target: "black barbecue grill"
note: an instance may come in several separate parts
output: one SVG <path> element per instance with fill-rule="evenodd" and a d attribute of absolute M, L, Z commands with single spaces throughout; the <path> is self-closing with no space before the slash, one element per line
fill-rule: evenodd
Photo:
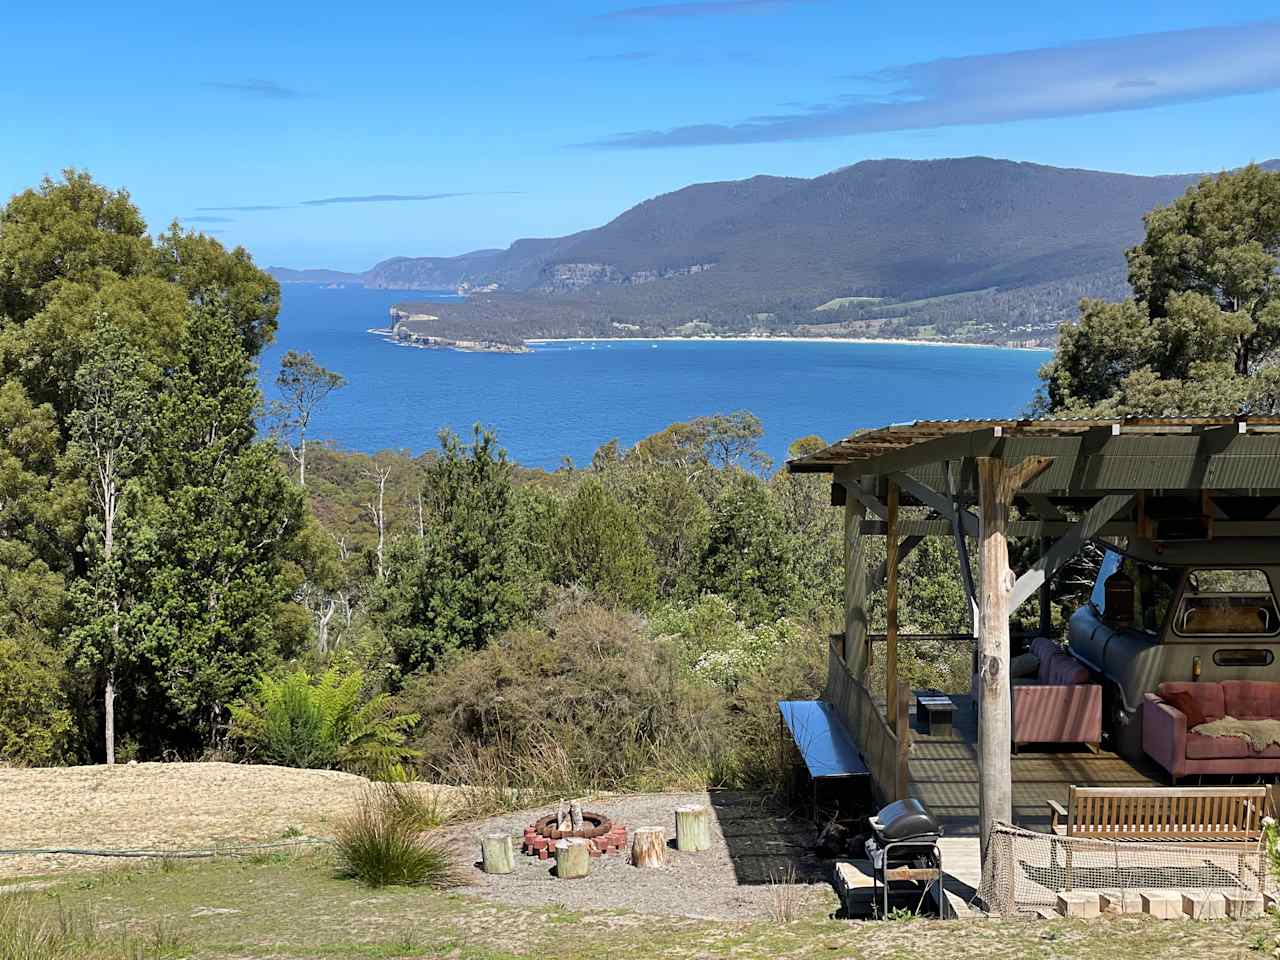
<path fill-rule="evenodd" d="M 943 829 L 919 800 L 909 798 L 887 805 L 869 820 L 873 835 L 866 842 L 866 853 L 871 863 L 875 897 L 881 901 L 881 917 L 888 915 L 891 892 L 891 884 L 898 884 L 892 890 L 895 895 L 913 894 L 918 905 L 933 884 L 941 882 L 942 866 L 939 844 Z M 939 889 L 939 905 L 942 899 Z"/>

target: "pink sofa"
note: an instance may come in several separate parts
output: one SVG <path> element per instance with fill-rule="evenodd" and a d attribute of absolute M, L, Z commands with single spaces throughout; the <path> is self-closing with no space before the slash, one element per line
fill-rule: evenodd
<path fill-rule="evenodd" d="M 1280 746 L 1272 744 L 1259 753 L 1244 739 L 1232 737 L 1209 737 L 1188 730 L 1186 716 L 1162 698 L 1165 694 L 1187 692 L 1207 718 L 1213 719 L 1228 715 L 1240 719 L 1280 718 L 1280 683 L 1257 681 L 1224 681 L 1220 682 L 1167 682 L 1159 685 L 1157 693 L 1146 693 L 1143 705 L 1142 730 L 1143 750 L 1167 771 L 1174 781 L 1189 774 L 1231 774 L 1264 775 L 1280 773 Z"/>
<path fill-rule="evenodd" d="M 1015 751 L 1020 745 L 1038 743 L 1085 743 L 1095 750 L 1101 739 L 1102 687 L 1092 682 L 1088 668 L 1049 638 L 1035 638 L 1029 649 L 1040 659 L 1036 677 L 1012 678 L 1011 700 L 1012 712 L 1012 746 Z M 978 702 L 978 677 L 973 678 L 974 704 Z"/>

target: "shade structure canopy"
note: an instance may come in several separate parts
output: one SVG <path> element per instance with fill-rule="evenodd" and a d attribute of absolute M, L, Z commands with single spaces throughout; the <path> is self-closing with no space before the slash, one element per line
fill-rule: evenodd
<path fill-rule="evenodd" d="M 1108 420 L 1084 419 L 965 420 L 918 421 L 862 431 L 812 454 L 787 461 L 791 473 L 823 473 L 866 476 L 906 472 L 927 483 L 941 480 L 944 463 L 996 457 L 1011 461 L 1031 456 L 1051 456 L 1054 463 L 1022 488 L 1026 494 L 1087 498 L 1120 491 L 1186 492 L 1208 489 L 1280 496 L 1280 418 L 1129 418 Z M 976 494 L 976 471 L 970 466 L 955 477 L 958 490 Z"/>
<path fill-rule="evenodd" d="M 860 431 L 817 452 L 787 462 L 790 473 L 831 475 L 833 505 L 845 507 L 845 631 L 832 653 L 827 696 L 841 706 L 868 700 L 865 682 L 872 653 L 865 608 L 867 593 L 886 583 L 886 742 L 905 754 L 909 732 L 893 722 L 894 705 L 903 695 L 896 677 L 897 615 L 896 566 L 925 536 L 951 536 L 958 546 L 961 578 L 974 615 L 976 693 L 980 707 L 979 749 L 981 825 L 985 845 L 992 823 L 1010 818 L 1010 772 L 1009 613 L 1040 591 L 1043 626 L 1047 626 L 1047 583 L 1091 538 L 1125 538 L 1126 549 L 1156 553 L 1169 563 L 1189 549 L 1204 557 L 1214 550 L 1238 563 L 1278 549 L 1280 533 L 1280 417 L 931 420 Z M 1018 575 L 1010 569 L 1007 542 L 1010 537 L 1039 540 L 1038 557 Z M 878 571 L 865 570 L 861 539 L 865 534 L 887 537 L 886 562 Z"/>

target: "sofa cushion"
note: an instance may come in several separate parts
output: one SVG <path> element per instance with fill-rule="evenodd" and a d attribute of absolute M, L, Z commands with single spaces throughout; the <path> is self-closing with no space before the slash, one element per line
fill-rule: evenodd
<path fill-rule="evenodd" d="M 1034 652 L 1027 652 L 1010 658 L 1010 676 L 1015 679 L 1024 678 L 1034 678 L 1038 676 L 1040 660 Z"/>
<path fill-rule="evenodd" d="M 1051 682 L 1048 677 L 1052 658 L 1062 652 L 1060 645 L 1051 639 L 1043 637 L 1037 637 L 1030 643 L 1030 652 L 1036 655 L 1039 661 L 1038 676 L 1040 681 L 1046 683 Z"/>
<path fill-rule="evenodd" d="M 1057 653 L 1051 658 L 1046 683 L 1054 685 L 1075 685 L 1088 683 L 1090 678 L 1088 669 L 1071 655 L 1064 653 Z"/>
<path fill-rule="evenodd" d="M 1164 698 L 1165 702 L 1182 713 L 1186 718 L 1187 729 L 1190 729 L 1205 723 L 1208 719 L 1202 711 L 1199 705 L 1191 694 L 1185 691 L 1169 691 Z"/>
<path fill-rule="evenodd" d="M 1158 685 L 1157 692 L 1160 697 L 1167 700 L 1169 693 L 1186 692 L 1190 694 L 1206 718 L 1215 719 L 1226 715 L 1223 692 L 1220 684 L 1215 682 L 1165 682 Z"/>
<path fill-rule="evenodd" d="M 1192 731 L 1187 734 L 1186 749 L 1186 758 L 1196 760 L 1221 759 L 1235 759 L 1256 756 L 1245 739 L 1237 737 L 1210 737 Z"/>
<path fill-rule="evenodd" d="M 1262 719 L 1271 718 L 1280 719 L 1280 683 L 1259 681 L 1237 680 L 1221 681 L 1220 685 L 1223 692 L 1225 713 L 1238 719 Z"/>

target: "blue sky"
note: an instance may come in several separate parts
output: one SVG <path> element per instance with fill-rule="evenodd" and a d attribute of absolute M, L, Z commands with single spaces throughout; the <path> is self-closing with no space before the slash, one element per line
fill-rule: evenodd
<path fill-rule="evenodd" d="M 223 2 L 211 4 L 65 2 L 54 7 L 17 0 L 0 22 L 0 192 L 9 195 L 70 164 L 89 169 L 103 182 L 128 187 L 155 228 L 174 218 L 249 248 L 261 264 L 361 269 L 391 255 L 448 255 L 597 225 L 647 197 L 695 182 L 769 174 L 810 176 L 867 158 L 983 155 L 1141 174 L 1213 170 L 1280 156 L 1280 16 L 1273 2 L 1077 2 L 1070 4 L 913 0 L 892 4 L 819 0 L 710 0 L 658 3 L 635 0 L 556 0 L 540 3 Z"/>

